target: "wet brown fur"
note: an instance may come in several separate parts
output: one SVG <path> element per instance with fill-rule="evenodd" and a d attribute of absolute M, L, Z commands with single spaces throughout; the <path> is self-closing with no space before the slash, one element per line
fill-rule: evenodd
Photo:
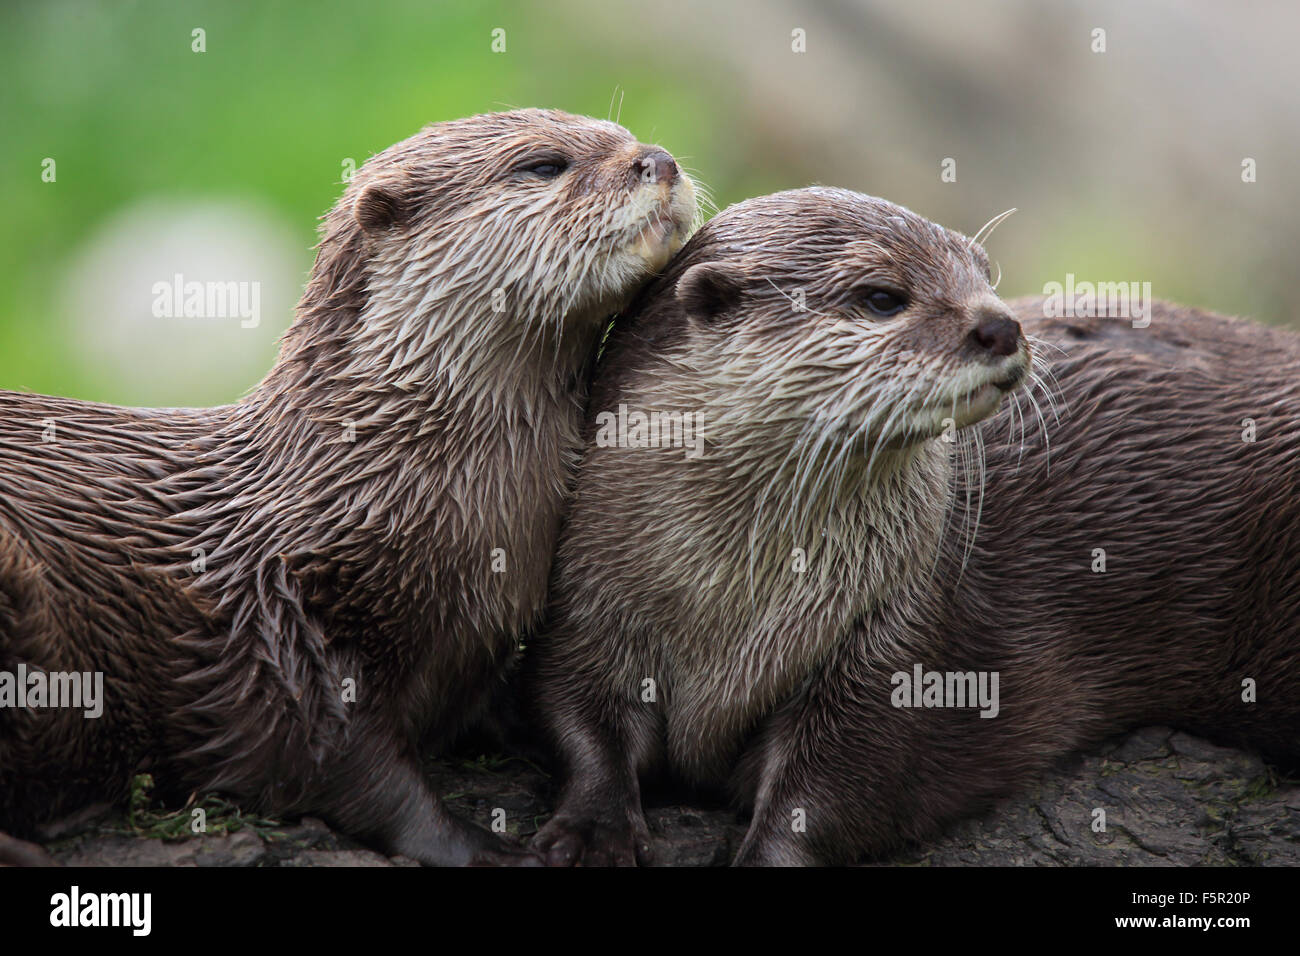
<path fill-rule="evenodd" d="M 709 548 L 710 527 L 722 538 L 751 541 L 753 478 L 744 461 L 782 458 L 764 421 L 778 377 L 737 374 L 709 395 L 749 406 L 752 443 L 711 444 L 699 462 L 682 463 L 680 450 L 588 449 L 556 560 L 550 621 L 536 661 L 539 701 L 567 771 L 560 807 L 535 842 L 552 863 L 628 863 L 652 856 L 638 798 L 641 777 L 664 771 L 688 783 L 726 787 L 754 815 L 738 864 L 846 863 L 935 835 L 944 824 L 1022 786 L 1063 756 L 1123 729 L 1151 723 L 1176 726 L 1292 761 L 1300 750 L 1300 339 L 1256 325 L 1161 303 L 1145 331 L 1114 319 L 1044 319 L 1040 300 L 1011 305 L 1051 372 L 1049 388 L 1064 411 L 1054 420 L 1041 393 L 1046 439 L 1021 392 L 982 427 L 987 466 L 977 532 L 964 492 L 971 482 L 936 437 L 922 440 L 878 473 L 860 473 L 862 493 L 889 499 L 894 522 L 861 527 L 866 511 L 824 506 L 811 526 L 825 536 L 794 535 L 778 521 L 756 537 L 779 559 L 809 540 L 804 590 L 778 590 L 784 563 L 753 591 L 766 624 L 754 628 L 755 610 L 729 598 L 730 586 L 751 576 L 752 545 L 726 553 Z M 983 265 L 981 252 L 963 264 L 941 232 L 929 236 L 913 220 L 862 217 L 878 200 L 812 191 L 814 236 L 805 231 L 805 206 L 776 196 L 735 206 L 704 229 L 632 309 L 593 388 L 592 412 L 618 404 L 655 408 L 674 382 L 701 376 L 702 361 L 665 357 L 675 339 L 702 348 L 692 300 L 675 288 L 694 265 L 722 260 L 782 288 L 803 287 L 824 324 L 811 333 L 833 338 L 838 320 L 871 321 L 834 304 L 851 280 L 828 264 L 866 231 L 924 293 L 970 289 Z M 933 337 L 893 369 L 873 355 L 856 369 L 808 373 L 810 325 L 755 282 L 737 285 L 716 335 L 769 337 L 788 381 L 829 394 L 860 378 L 885 380 L 896 403 L 907 375 L 945 354 L 955 374 L 962 360 L 961 308 L 925 312 L 916 319 Z M 997 670 L 1001 713 L 984 720 L 975 708 L 898 709 L 891 705 L 893 672 Z M 699 683 L 697 668 L 744 676 L 740 698 L 784 668 L 783 693 L 766 697 L 728 726 L 701 720 L 679 700 Z M 906 473 L 938 462 L 945 508 L 939 535 L 924 502 L 890 493 Z M 864 567 L 848 540 L 868 549 L 884 536 L 894 560 Z M 646 704 L 634 674 L 657 679 L 658 701 Z M 897 351 L 923 334 L 904 327 L 890 335 Z M 649 573 L 663 551 L 673 556 L 672 576 Z M 797 513 L 826 490 L 777 503 Z M 1258 703 L 1242 702 L 1244 678 L 1258 682 Z M 1257 442 L 1241 441 L 1244 418 L 1257 421 Z M 1106 550 L 1107 573 L 1093 573 L 1094 548 Z M 791 828 L 797 810 L 806 813 L 807 832 Z M 815 653 L 790 659 L 811 638 Z"/>
<path fill-rule="evenodd" d="M 420 776 L 415 746 L 421 732 L 444 741 L 475 720 L 542 605 L 559 514 L 578 444 L 589 363 L 605 320 L 654 269 L 640 230 L 670 217 L 682 232 L 685 197 L 667 177 L 644 176 L 644 160 L 667 157 L 613 124 L 551 111 L 526 110 L 436 124 L 366 162 L 324 222 L 316 264 L 275 366 L 260 385 L 238 404 L 213 409 L 135 409 L 0 391 L 0 670 L 103 671 L 104 715 L 95 721 L 71 710 L 0 709 L 0 827 L 21 835 L 92 800 L 122 797 L 133 773 L 149 767 L 165 793 L 224 790 L 252 808 L 283 814 L 312 812 L 381 848 L 438 864 L 498 859 L 496 839 L 449 816 Z M 559 155 L 570 164 L 560 177 L 536 177 L 520 164 Z M 346 679 L 356 683 L 356 703 L 343 702 Z M 504 574 L 491 568 L 498 547 L 506 560 Z"/>
<path fill-rule="evenodd" d="M 1047 424 L 1050 445 L 1031 432 L 1023 448 L 1009 409 L 985 425 L 987 468 L 981 526 L 963 572 L 958 548 L 944 548 L 933 578 L 918 581 L 856 624 L 825 668 L 765 726 L 741 785 L 762 794 L 739 863 L 843 862 L 932 836 L 945 824 L 1021 787 L 1066 755 L 1127 729 L 1154 724 L 1178 727 L 1227 744 L 1251 748 L 1288 767 L 1300 760 L 1300 336 L 1193 309 L 1157 303 L 1149 329 L 1113 318 L 1046 319 L 1040 298 L 1011 303 L 1024 329 L 1051 349 L 1058 397 L 1069 413 Z M 1001 713 L 992 720 L 961 709 L 896 709 L 889 704 L 890 674 L 918 663 L 928 670 L 997 670 L 1001 676 Z M 793 805 L 810 807 L 808 834 L 792 835 L 787 820 Z M 1256 421 L 1256 442 L 1243 441 L 1243 419 Z M 1105 549 L 1106 571 L 1093 572 L 1094 548 Z M 1243 701 L 1245 679 L 1256 682 L 1257 702 Z"/>

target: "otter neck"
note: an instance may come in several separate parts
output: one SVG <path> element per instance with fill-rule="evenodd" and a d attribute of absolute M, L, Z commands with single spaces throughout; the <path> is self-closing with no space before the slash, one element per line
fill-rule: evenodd
<path fill-rule="evenodd" d="M 502 316 L 493 314 L 430 318 L 439 328 L 391 344 L 369 337 L 363 315 L 346 327 L 329 316 L 301 319 L 289 333 L 279 361 L 263 383 L 237 408 L 229 439 L 240 446 L 235 473 L 226 483 L 232 502 L 247 488 L 262 504 L 258 527 L 252 530 L 234 505 L 225 537 L 248 549 L 247 533 L 254 532 L 259 555 L 307 554 L 325 577 L 321 591 L 338 594 L 338 603 L 364 606 L 397 625 L 439 626 L 479 635 L 512 630 L 530 621 L 540 603 L 554 530 L 578 444 L 588 360 L 598 333 L 599 323 L 573 323 L 536 330 L 512 329 Z M 435 591 L 489 597 L 450 602 L 455 620 L 428 621 Z M 507 573 L 493 573 L 492 562 L 498 548 Z"/>
<path fill-rule="evenodd" d="M 583 317 L 530 329 L 485 307 L 455 314 L 427 315 L 403 321 L 403 331 L 369 327 L 365 313 L 340 323 L 335 315 L 301 317 L 286 334 L 279 360 L 245 404 L 268 410 L 268 422 L 315 431 L 323 422 L 344 423 L 408 421 L 397 413 L 406 411 L 422 435 L 436 429 L 436 418 L 450 414 L 528 415 L 530 403 L 573 386 L 574 380 L 585 373 L 601 327 L 598 317 Z"/>
<path fill-rule="evenodd" d="M 743 483 L 736 478 L 737 457 L 720 449 L 710 463 L 709 453 L 677 470 L 686 477 L 696 465 L 709 470 L 684 479 L 675 500 L 701 500 L 700 488 L 709 488 L 710 511 L 693 516 L 689 534 L 677 528 L 673 538 L 690 542 L 690 554 L 677 554 L 663 569 L 666 587 L 680 581 L 681 567 L 697 567 L 708 577 L 686 592 L 701 595 L 697 605 L 683 609 L 674 633 L 663 636 L 669 683 L 668 746 L 675 764 L 690 778 L 702 782 L 723 777 L 741 741 L 758 720 L 794 691 L 849 632 L 855 621 L 904 589 L 913 578 L 931 573 L 944 529 L 950 460 L 938 441 L 930 441 L 866 468 L 841 470 L 809 499 L 791 498 L 784 464 L 762 466 L 755 460 Z M 769 485 L 786 489 L 785 495 L 763 493 Z"/>
<path fill-rule="evenodd" d="M 876 566 L 862 569 L 866 576 L 852 582 L 851 593 L 859 594 L 864 602 L 889 596 L 915 569 L 928 569 L 936 558 L 946 524 L 952 472 L 951 459 L 941 441 L 930 440 L 867 458 L 839 459 L 831 452 L 809 462 L 775 456 L 747 455 L 723 448 L 714 457 L 706 453 L 698 465 L 713 469 L 720 488 L 729 480 L 738 488 L 730 503 L 746 531 L 743 543 L 754 566 L 777 570 L 777 604 L 791 583 L 786 572 L 805 576 L 803 584 L 818 581 L 827 586 L 844 571 L 864 560 Z M 743 483 L 735 482 L 736 465 L 741 462 L 747 476 Z M 870 581 L 871 593 L 862 589 Z"/>
<path fill-rule="evenodd" d="M 870 466 L 860 461 L 844 469 L 837 481 L 811 501 L 790 501 L 791 547 L 805 547 L 808 564 L 799 587 L 806 592 L 838 588 L 854 599 L 844 610 L 857 615 L 894 595 L 917 575 L 928 574 L 937 556 L 946 523 L 951 470 L 950 458 L 938 441 L 929 441 L 877 457 Z"/>

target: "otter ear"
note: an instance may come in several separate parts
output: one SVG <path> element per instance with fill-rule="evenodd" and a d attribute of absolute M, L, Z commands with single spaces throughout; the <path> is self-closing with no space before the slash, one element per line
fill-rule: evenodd
<path fill-rule="evenodd" d="M 744 274 L 735 266 L 720 262 L 707 262 L 692 266 L 683 273 L 676 285 L 676 298 L 687 315 L 707 323 L 715 319 L 735 306 L 742 297 L 745 284 Z"/>
<path fill-rule="evenodd" d="M 357 200 L 354 209 L 356 218 L 361 227 L 367 234 L 376 235 L 404 222 L 407 217 L 407 204 L 405 199 L 393 183 L 377 182 L 365 186 Z"/>

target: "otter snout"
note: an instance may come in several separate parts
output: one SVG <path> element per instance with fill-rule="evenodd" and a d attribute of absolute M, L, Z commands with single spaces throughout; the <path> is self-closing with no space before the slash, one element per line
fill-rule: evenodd
<path fill-rule="evenodd" d="M 633 182 L 652 184 L 672 184 L 678 179 L 678 167 L 673 157 L 663 149 L 656 147 L 648 147 L 637 159 L 633 165 Z"/>
<path fill-rule="evenodd" d="M 976 351 L 999 357 L 1004 357 L 1017 353 L 1023 340 L 1021 326 L 1004 311 L 985 308 L 977 315 L 975 325 L 968 337 Z"/>
<path fill-rule="evenodd" d="M 660 271 L 685 242 L 696 214 L 695 191 L 690 177 L 681 171 L 673 157 L 660 147 L 637 145 L 627 181 L 632 194 L 628 208 L 636 223 L 631 246 L 645 268 L 652 273 Z"/>

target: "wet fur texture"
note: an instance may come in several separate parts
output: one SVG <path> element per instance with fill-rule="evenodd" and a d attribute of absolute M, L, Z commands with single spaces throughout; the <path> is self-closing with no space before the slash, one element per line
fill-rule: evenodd
<path fill-rule="evenodd" d="M 694 195 L 685 177 L 645 178 L 644 159 L 663 155 L 613 124 L 552 111 L 526 110 L 436 124 L 366 162 L 325 220 L 315 267 L 274 369 L 245 400 L 214 409 L 131 409 L 0 391 L 0 669 L 103 671 L 106 701 L 99 721 L 68 710 L 0 709 L 0 826 L 21 833 L 89 801 L 122 796 L 133 772 L 150 765 L 161 786 L 182 797 L 194 790 L 222 790 L 257 808 L 280 813 L 315 812 L 358 837 L 433 864 L 493 859 L 494 839 L 448 816 L 420 778 L 415 748 L 420 733 L 445 740 L 474 720 L 541 609 L 561 507 L 576 457 L 589 368 L 605 320 L 679 246 L 694 214 Z M 520 164 L 556 155 L 569 164 L 560 177 L 535 176 Z M 356 703 L 342 702 L 347 679 L 356 682 Z M 493 550 L 500 548 L 505 573 L 493 572 Z M 57 440 L 41 440 L 51 419 Z"/>
<path fill-rule="evenodd" d="M 676 397 L 718 424 L 703 457 L 691 462 L 677 449 L 588 448 L 559 547 L 548 626 L 532 674 L 544 717 L 565 761 L 560 808 L 534 841 L 552 863 L 648 863 L 653 849 L 638 802 L 641 778 L 662 772 L 690 784 L 725 788 L 754 815 L 738 864 L 846 863 L 918 839 L 1016 789 L 1068 753 L 1128 727 L 1163 722 L 1292 761 L 1300 752 L 1300 342 L 1293 334 L 1161 304 L 1148 330 L 1110 319 L 1045 320 L 1040 300 L 1013 304 L 1044 378 L 954 445 L 923 437 L 889 453 L 833 430 L 808 479 L 778 466 L 799 444 L 798 422 L 888 419 L 923 371 L 958 382 L 982 371 L 964 336 L 974 302 L 985 307 L 982 253 L 959 254 L 963 241 L 868 197 L 817 189 L 739 204 L 708 225 L 631 310 L 594 384 L 592 412 L 622 403 L 651 410 Z M 983 720 L 976 709 L 895 709 L 891 675 L 919 663 L 928 671 L 998 670 L 1001 713 Z M 872 320 L 833 304 L 854 270 L 836 256 L 864 232 L 881 250 L 858 261 L 869 285 L 886 256 L 923 300 L 897 320 Z M 807 290 L 811 317 L 743 282 L 730 286 L 715 324 L 701 324 L 686 276 L 703 262 Z M 827 362 L 833 349 L 874 338 L 844 363 Z M 792 548 L 806 548 L 807 571 L 792 574 Z M 1242 679 L 1258 682 L 1258 703 L 1242 702 Z M 1106 549 L 1107 573 L 1092 572 L 1093 548 Z M 1257 421 L 1258 441 L 1242 442 L 1242 419 Z M 656 679 L 657 700 L 643 699 L 644 678 Z M 805 811 L 807 832 L 793 831 L 794 810 Z M 734 356 L 729 377 L 719 375 L 719 355 Z"/>
<path fill-rule="evenodd" d="M 932 836 L 945 824 L 1023 786 L 1071 751 L 1094 745 L 1108 735 L 1148 724 L 1172 725 L 1295 766 L 1300 749 L 1300 337 L 1196 310 L 1157 303 L 1150 329 L 1108 318 L 1044 319 L 1042 301 L 1012 303 L 1023 327 L 1050 352 L 1063 417 L 1022 440 L 1010 409 L 984 426 L 987 467 L 981 525 L 963 571 L 959 549 L 944 547 L 934 576 L 918 579 L 858 621 L 808 686 L 771 717 L 737 781 L 741 791 L 758 795 L 753 824 L 739 855 L 741 864 L 843 862 Z M 890 674 L 920 663 L 928 670 L 997 670 L 1001 676 L 1001 713 L 983 720 L 974 709 L 896 709 L 889 704 Z M 788 821 L 793 807 L 808 807 L 808 833 L 793 834 Z M 1106 549 L 1106 573 L 1093 572 L 1094 548 Z M 1256 442 L 1242 441 L 1243 419 L 1256 421 Z M 1257 702 L 1243 702 L 1243 680 L 1257 684 Z"/>
<path fill-rule="evenodd" d="M 640 775 L 663 763 L 693 785 L 725 785 L 748 735 L 819 668 L 855 617 L 932 565 L 947 513 L 947 462 L 937 445 L 891 448 L 896 439 L 932 422 L 923 409 L 956 407 L 976 382 L 996 381 L 1027 365 L 1028 356 L 987 357 L 969 341 L 973 322 L 1004 310 L 988 286 L 987 259 L 968 240 L 888 203 L 838 190 L 810 189 L 747 201 L 721 214 L 701 230 L 660 279 L 646 289 L 609 340 L 589 410 L 589 443 L 558 552 L 549 623 L 533 664 L 541 711 L 571 774 L 561 806 L 535 844 L 563 863 L 583 828 L 633 829 L 647 843 L 636 799 L 608 799 L 608 793 L 635 794 Z M 592 445 L 593 415 L 622 403 L 639 410 L 703 411 L 706 449 L 698 460 L 678 448 L 603 448 Z M 865 289 L 882 285 L 913 289 L 906 317 L 874 320 L 859 304 Z M 802 549 L 809 566 L 803 575 L 790 571 L 793 549 Z M 642 702 L 647 678 L 655 683 L 656 702 Z"/>

